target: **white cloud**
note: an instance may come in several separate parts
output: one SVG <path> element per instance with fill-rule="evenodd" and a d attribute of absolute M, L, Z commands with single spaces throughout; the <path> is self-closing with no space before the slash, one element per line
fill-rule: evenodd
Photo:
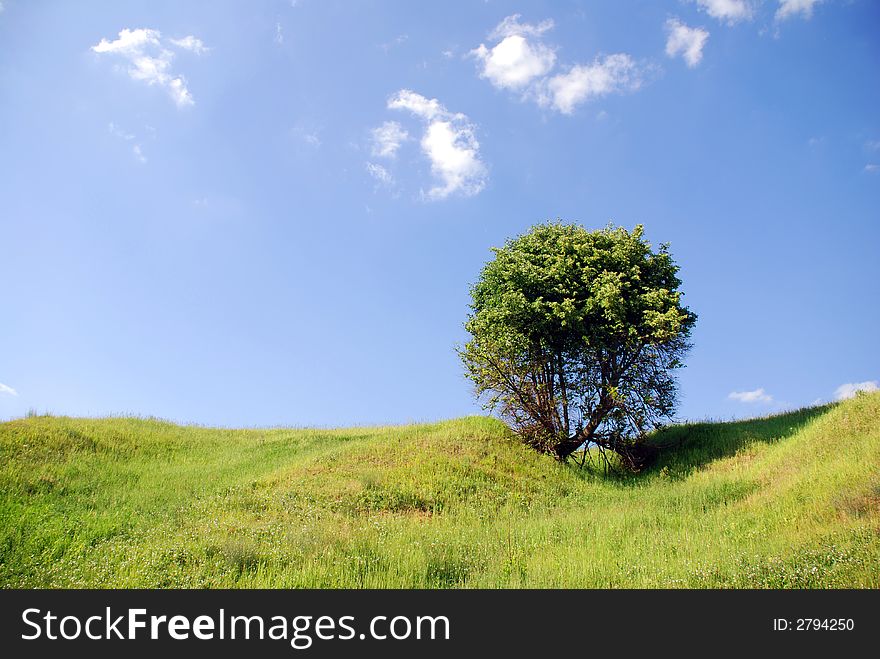
<path fill-rule="evenodd" d="M 489 40 L 499 40 L 491 49 L 483 44 L 470 52 L 480 63 L 479 77 L 487 79 L 496 87 L 520 92 L 523 98 L 530 98 L 543 107 L 548 107 L 570 115 L 576 106 L 592 98 L 615 92 L 631 91 L 638 88 L 642 81 L 642 70 L 628 54 L 621 53 L 597 58 L 590 64 L 576 64 L 569 67 L 565 73 L 549 76 L 556 63 L 556 50 L 540 41 L 545 32 L 553 28 L 553 20 L 546 20 L 536 25 L 519 22 L 519 14 L 506 17 L 490 34 Z"/>
<path fill-rule="evenodd" d="M 864 145 L 866 149 L 874 151 L 876 150 L 880 150 L 880 140 L 869 140 Z"/>
<path fill-rule="evenodd" d="M 732 24 L 736 23 L 743 20 L 749 20 L 753 17 L 754 9 L 751 2 L 747 0 L 695 0 L 701 9 L 714 18 Z"/>
<path fill-rule="evenodd" d="M 667 19 L 665 26 L 667 34 L 666 53 L 671 58 L 680 54 L 690 68 L 696 67 L 702 59 L 702 52 L 710 33 L 702 28 L 691 28 L 676 18 Z"/>
<path fill-rule="evenodd" d="M 745 403 L 769 403 L 773 402 L 773 397 L 765 392 L 764 388 L 759 388 L 753 391 L 731 392 L 728 397 L 728 398 Z"/>
<path fill-rule="evenodd" d="M 281 45 L 284 43 L 284 38 L 282 25 L 280 22 L 276 22 L 276 26 L 275 33 L 273 40 L 276 44 Z"/>
<path fill-rule="evenodd" d="M 164 88 L 179 107 L 194 105 L 194 100 L 186 85 L 184 77 L 170 70 L 175 53 L 167 47 L 168 44 L 200 54 L 208 50 L 200 40 L 192 36 L 177 39 L 163 40 L 159 31 L 150 29 L 131 29 L 125 28 L 119 32 L 118 38 L 112 42 L 104 39 L 90 49 L 101 55 L 112 55 L 120 57 L 128 62 L 127 72 L 132 79 Z"/>
<path fill-rule="evenodd" d="M 428 99 L 421 95 L 409 90 L 403 89 L 389 99 L 387 105 L 388 109 L 404 109 L 427 121 L 430 121 L 437 117 L 447 114 L 446 110 L 437 99 Z"/>
<path fill-rule="evenodd" d="M 479 157 L 479 145 L 474 136 L 472 126 L 456 124 L 451 121 L 436 121 L 431 123 L 421 141 L 422 148 L 431 161 L 432 171 L 441 181 L 441 185 L 434 186 L 428 192 L 428 199 L 443 199 L 456 192 L 460 192 L 466 196 L 472 196 L 478 193 L 485 187 L 486 177 L 486 169 Z"/>
<path fill-rule="evenodd" d="M 429 99 L 412 91 L 403 89 L 388 99 L 388 109 L 401 109 L 410 111 L 426 123 L 425 131 L 420 141 L 421 149 L 430 161 L 432 173 L 438 182 L 423 195 L 430 200 L 442 200 L 454 194 L 469 196 L 477 195 L 485 186 L 488 176 L 486 167 L 480 158 L 478 141 L 475 136 L 475 128 L 466 115 L 459 113 L 451 113 L 436 99 Z"/>
<path fill-rule="evenodd" d="M 366 162 L 366 168 L 368 173 L 381 184 L 389 187 L 394 185 L 394 178 L 390 171 L 380 164 L 370 162 Z"/>
<path fill-rule="evenodd" d="M 17 391 L 11 387 L 0 382 L 0 395 L 18 396 Z"/>
<path fill-rule="evenodd" d="M 190 35 L 180 39 L 169 39 L 170 43 L 186 50 L 193 52 L 198 55 L 204 54 L 209 50 L 199 38 Z"/>
<path fill-rule="evenodd" d="M 371 134 L 372 145 L 371 152 L 374 156 L 389 158 L 394 158 L 402 143 L 409 139 L 409 134 L 397 121 L 386 121 L 379 127 L 372 129 Z"/>
<path fill-rule="evenodd" d="M 875 173 L 880 172 L 880 165 L 872 163 L 864 165 L 864 171 L 868 173 Z"/>
<path fill-rule="evenodd" d="M 578 105 L 594 98 L 617 92 L 634 91 L 642 85 L 642 71 L 630 56 L 622 53 L 597 58 L 590 65 L 576 65 L 570 68 L 568 72 L 556 75 L 546 80 L 538 96 L 539 104 L 552 107 L 565 114 L 571 114 Z"/>
<path fill-rule="evenodd" d="M 519 14 L 506 17 L 490 34 L 488 38 L 501 40 L 494 46 L 488 49 L 483 43 L 469 53 L 478 59 L 482 65 L 480 77 L 488 79 L 495 87 L 517 90 L 522 90 L 534 80 L 547 74 L 554 66 L 556 59 L 555 51 L 538 41 L 529 41 L 530 38 L 539 39 L 542 34 L 553 27 L 553 20 L 546 20 L 536 26 L 519 22 Z"/>
<path fill-rule="evenodd" d="M 776 20 L 784 20 L 799 15 L 807 20 L 812 16 L 813 8 L 823 0 L 779 0 L 779 6 L 775 15 Z"/>
<path fill-rule="evenodd" d="M 863 392 L 870 393 L 880 391 L 880 383 L 876 381 L 867 381 L 859 383 L 848 383 L 840 385 L 835 391 L 834 394 L 836 400 L 842 400 L 854 397 L 857 392 Z"/>
<path fill-rule="evenodd" d="M 524 88 L 535 79 L 547 74 L 554 66 L 556 57 L 553 51 L 542 44 L 530 44 L 524 36 L 514 35 L 506 38 L 491 49 L 482 44 L 472 52 L 482 63 L 481 77 L 489 79 L 491 83 L 497 87 L 518 90 Z"/>

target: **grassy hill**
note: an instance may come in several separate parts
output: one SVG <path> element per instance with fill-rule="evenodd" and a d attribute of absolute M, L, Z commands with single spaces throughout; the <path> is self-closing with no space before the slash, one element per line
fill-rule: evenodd
<path fill-rule="evenodd" d="M 0 424 L 0 587 L 737 587 L 880 587 L 880 393 L 832 405 L 745 422 L 693 424 L 666 429 L 658 440 L 681 442 L 646 474 L 607 478 L 599 468 L 579 470 L 534 454 L 512 440 L 500 422 L 478 417 L 417 426 L 336 430 L 221 430 L 132 418 L 90 419 L 32 417 Z"/>

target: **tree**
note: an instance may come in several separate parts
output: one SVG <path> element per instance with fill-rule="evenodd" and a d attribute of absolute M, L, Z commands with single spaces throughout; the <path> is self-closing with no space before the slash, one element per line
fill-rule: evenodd
<path fill-rule="evenodd" d="M 655 457 L 658 448 L 645 441 L 646 434 L 674 414 L 677 388 L 673 373 L 690 347 L 688 339 L 697 316 L 682 304 L 678 271 L 665 244 L 654 253 L 639 224 L 632 232 L 612 227 L 590 232 L 578 225 L 553 222 L 537 225 L 528 232 L 493 250 L 496 256 L 485 265 L 472 291 L 471 311 L 465 327 L 472 337 L 459 351 L 469 379 L 474 382 L 477 395 L 486 399 L 486 407 L 498 410 L 530 447 L 564 461 L 582 446 L 595 446 L 604 459 L 611 451 L 628 470 L 639 471 Z"/>

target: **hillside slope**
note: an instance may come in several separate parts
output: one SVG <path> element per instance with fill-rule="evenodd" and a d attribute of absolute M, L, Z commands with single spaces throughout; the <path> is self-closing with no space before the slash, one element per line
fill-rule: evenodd
<path fill-rule="evenodd" d="M 500 422 L 478 417 L 417 426 L 336 430 L 219 430 L 132 418 L 90 419 L 32 417 L 0 424 L 0 587 L 880 587 L 880 393 L 832 405 L 746 422 L 676 426 L 661 433 L 660 441 L 681 443 L 646 474 L 622 478 L 607 477 L 598 469 L 576 469 L 533 454 L 512 440 Z"/>

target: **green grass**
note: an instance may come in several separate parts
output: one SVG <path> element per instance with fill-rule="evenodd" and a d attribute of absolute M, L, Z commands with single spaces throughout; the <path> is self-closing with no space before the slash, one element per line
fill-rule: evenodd
<path fill-rule="evenodd" d="M 880 393 L 832 405 L 751 421 L 676 426 L 661 432 L 658 441 L 679 443 L 648 472 L 635 476 L 605 476 L 600 469 L 576 469 L 537 455 L 516 443 L 498 421 L 477 417 L 417 426 L 336 430 L 220 430 L 133 418 L 83 419 L 36 416 L 0 424 L 0 587 L 687 587 L 880 587 Z"/>

